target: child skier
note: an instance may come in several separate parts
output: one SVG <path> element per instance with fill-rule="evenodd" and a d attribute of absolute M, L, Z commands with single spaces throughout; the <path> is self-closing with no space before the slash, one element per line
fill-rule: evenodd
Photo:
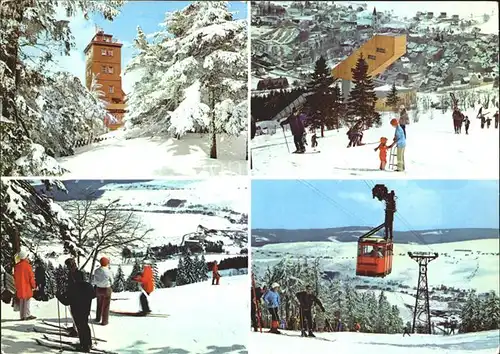
<path fill-rule="evenodd" d="M 380 143 L 378 147 L 373 150 L 375 151 L 379 150 L 380 166 L 380 170 L 385 170 L 386 165 L 387 161 L 387 152 L 388 146 L 386 145 L 387 141 L 387 138 L 383 137 L 380 138 Z"/>
<path fill-rule="evenodd" d="M 219 281 L 221 276 L 218 270 L 217 260 L 216 262 L 215 260 L 212 269 L 212 276 L 213 274 L 212 281 L 212 285 L 219 285 Z"/>
<path fill-rule="evenodd" d="M 464 120 L 465 128 L 466 135 L 468 135 L 469 125 L 470 127 L 470 121 L 467 115 Z"/>
<path fill-rule="evenodd" d="M 311 146 L 312 148 L 316 148 L 318 145 L 317 141 L 317 137 L 316 133 L 314 133 L 311 138 Z"/>

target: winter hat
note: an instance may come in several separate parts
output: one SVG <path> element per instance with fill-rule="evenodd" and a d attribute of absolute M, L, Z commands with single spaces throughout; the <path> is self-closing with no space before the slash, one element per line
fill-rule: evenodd
<path fill-rule="evenodd" d="M 105 266 L 109 265 L 109 259 L 105 257 L 102 257 L 100 260 L 100 262 L 101 266 L 105 267 Z"/>
<path fill-rule="evenodd" d="M 143 264 L 147 265 L 151 265 L 151 261 L 147 260 L 145 260 L 144 259 Z"/>
<path fill-rule="evenodd" d="M 381 137 L 380 140 L 381 143 L 386 143 L 388 139 L 385 137 Z"/>
<path fill-rule="evenodd" d="M 272 285 L 272 289 L 278 288 L 281 286 L 277 283 L 275 281 Z"/>
<path fill-rule="evenodd" d="M 28 257 L 28 253 L 26 251 L 22 250 L 21 250 L 18 252 L 18 256 L 20 260 L 23 260 L 27 258 Z"/>
<path fill-rule="evenodd" d="M 400 107 L 401 110 L 405 109 L 405 107 L 406 106 L 402 105 Z"/>
<path fill-rule="evenodd" d="M 393 126 L 400 124 L 399 123 L 397 119 L 393 118 L 392 120 L 391 118 L 390 124 Z"/>

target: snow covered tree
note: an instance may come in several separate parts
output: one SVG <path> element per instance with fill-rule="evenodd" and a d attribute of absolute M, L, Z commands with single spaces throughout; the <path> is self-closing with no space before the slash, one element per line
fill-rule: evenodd
<path fill-rule="evenodd" d="M 184 264 L 184 258 L 182 254 L 181 256 L 180 254 L 177 268 L 176 281 L 176 285 L 179 286 L 187 284 L 189 284 L 189 282 Z"/>
<path fill-rule="evenodd" d="M 209 270 L 207 266 L 206 260 L 204 255 L 202 253 L 202 255 L 199 261 L 199 265 L 200 281 L 204 281 L 208 280 L 208 272 Z"/>
<path fill-rule="evenodd" d="M 389 333 L 390 323 L 391 306 L 386 297 L 382 290 L 378 298 L 378 304 L 376 322 L 376 333 Z"/>
<path fill-rule="evenodd" d="M 463 333 L 475 332 L 481 329 L 481 321 L 480 314 L 481 316 L 480 306 L 480 302 L 478 297 L 475 291 L 469 291 L 465 304 L 462 308 L 460 317 L 461 319 L 460 332 Z"/>
<path fill-rule="evenodd" d="M 482 325 L 482 330 L 493 330 L 500 329 L 500 299 L 496 293 L 492 291 L 492 292 L 488 293 L 486 298 L 482 303 L 482 307 L 480 316 L 483 320 Z"/>
<path fill-rule="evenodd" d="M 399 333 L 403 330 L 404 324 L 403 325 L 403 320 L 400 316 L 400 313 L 398 308 L 396 305 L 392 305 L 389 314 L 389 326 L 386 333 L 393 333 L 391 334 Z"/>
<path fill-rule="evenodd" d="M 212 138 L 210 158 L 217 158 L 216 135 L 223 133 L 237 136 L 247 129 L 247 76 L 248 72 L 247 45 L 247 20 L 234 21 L 225 1 L 195 1 L 182 10 L 167 14 L 164 27 L 169 30 L 156 33 L 154 42 L 150 43 L 140 27 L 134 44 L 139 53 L 126 68 L 126 72 L 140 70 L 141 78 L 134 86 L 134 92 L 129 99 L 130 113 L 127 118 L 145 134 L 150 135 L 164 134 L 179 137 L 188 132 L 210 133 Z"/>
<path fill-rule="evenodd" d="M 67 0 L 63 2 L 55 0 L 38 1 L 26 0 L 0 1 L 0 25 L 2 36 L 0 43 L 0 95 L 2 111 L 0 117 L 0 132 L 2 136 L 0 159 L 0 171 L 2 176 L 17 175 L 57 175 L 63 172 L 55 160 L 46 153 L 44 147 L 36 142 L 34 136 L 43 112 L 35 100 L 39 95 L 39 88 L 47 83 L 43 73 L 46 69 L 46 64 L 52 61 L 54 52 L 62 52 L 68 56 L 73 45 L 73 38 L 70 30 L 69 21 L 58 18 L 58 9 L 64 9 L 68 17 L 81 13 L 87 18 L 90 12 L 101 13 L 106 19 L 111 20 L 118 14 L 117 10 L 124 1 L 116 0 L 101 2 L 89 0 Z"/>
<path fill-rule="evenodd" d="M 163 288 L 163 284 L 160 278 L 160 276 L 156 259 L 153 258 L 152 262 L 152 266 L 154 281 L 155 287 L 156 289 Z"/>
<path fill-rule="evenodd" d="M 64 266 L 60 265 L 55 269 L 54 273 L 55 285 L 56 290 L 56 294 L 60 294 L 65 292 L 68 284 L 68 271 Z"/>
<path fill-rule="evenodd" d="M 361 54 L 357 62 L 356 67 L 352 69 L 353 79 L 353 84 L 354 86 L 350 92 L 348 103 L 348 107 L 347 114 L 351 122 L 359 120 L 359 119 L 363 121 L 365 126 L 370 127 L 374 125 L 378 126 L 381 124 L 380 115 L 375 109 L 375 105 L 377 98 L 374 89 L 373 79 L 368 75 L 368 64 Z"/>
<path fill-rule="evenodd" d="M 66 249 L 73 255 L 79 254 L 83 252 L 76 244 L 75 232 L 76 228 L 72 218 L 63 209 L 60 205 L 56 203 L 44 193 L 55 188 L 64 191 L 66 190 L 62 182 L 57 180 L 53 181 L 43 180 L 45 191 L 38 191 L 30 180 L 0 180 L 1 216 L 0 230 L 2 235 L 1 242 L 1 262 L 5 269 L 10 272 L 14 265 L 14 255 L 20 250 L 21 244 L 28 245 L 33 241 L 43 237 L 48 240 L 57 240 L 64 243 Z"/>
<path fill-rule="evenodd" d="M 137 282 L 133 280 L 134 277 L 141 273 L 141 266 L 139 263 L 137 259 L 136 259 L 131 272 L 125 284 L 125 291 L 137 291 L 138 287 Z"/>
<path fill-rule="evenodd" d="M 55 273 L 55 269 L 52 263 L 53 262 L 48 261 L 47 263 L 46 272 L 46 281 L 45 292 L 49 299 L 51 299 L 55 297 L 56 293 L 57 285 L 56 287 Z"/>
<path fill-rule="evenodd" d="M 400 99 L 399 99 L 395 83 L 393 83 L 391 90 L 387 96 L 386 99 L 386 105 L 392 108 L 392 110 L 396 112 L 398 110 L 398 106 Z"/>
<path fill-rule="evenodd" d="M 121 267 L 121 265 L 119 265 L 117 271 L 117 272 L 114 277 L 114 283 L 113 281 L 112 288 L 113 292 L 121 292 L 125 291 L 126 285 L 126 281 L 125 276 Z"/>

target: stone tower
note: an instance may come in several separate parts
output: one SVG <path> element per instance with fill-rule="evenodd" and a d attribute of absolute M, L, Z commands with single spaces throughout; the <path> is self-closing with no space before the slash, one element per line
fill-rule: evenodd
<path fill-rule="evenodd" d="M 101 90 L 105 93 L 103 98 L 107 103 L 106 109 L 109 113 L 107 117 L 104 117 L 106 125 L 110 130 L 115 130 L 123 125 L 123 117 L 126 111 L 125 99 L 125 95 L 122 89 L 121 72 L 121 50 L 122 44 L 113 39 L 113 35 L 105 34 L 103 30 L 98 30 L 84 51 L 86 57 L 86 87 L 90 89 L 93 75 L 97 76 L 97 81 L 101 86 Z"/>

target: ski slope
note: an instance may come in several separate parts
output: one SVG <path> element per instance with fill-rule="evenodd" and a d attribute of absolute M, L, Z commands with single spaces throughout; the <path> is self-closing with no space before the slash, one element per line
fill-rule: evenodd
<path fill-rule="evenodd" d="M 106 140 L 76 149 L 74 155 L 58 159 L 61 166 L 68 171 L 62 178 L 111 179 L 146 179 L 159 176 L 192 176 L 205 177 L 223 175 L 247 175 L 246 146 L 246 133 L 236 137 L 218 136 L 217 143 L 218 159 L 210 159 L 210 137 L 197 134 L 184 135 L 180 140 L 159 138 L 136 138 L 128 139 L 124 130 L 118 130 L 104 135 Z"/>
<path fill-rule="evenodd" d="M 286 139 L 280 128 L 275 135 L 256 136 L 252 141 L 252 150 L 253 174 L 261 176 L 301 176 L 301 178 L 349 178 L 353 176 L 368 178 L 430 178 L 498 178 L 499 162 L 499 130 L 494 128 L 494 124 L 488 129 L 480 129 L 480 120 L 476 119 L 477 109 L 464 112 L 471 120 L 469 135 L 465 135 L 464 126 L 460 135 L 454 134 L 453 123 L 450 110 L 444 114 L 434 109 L 432 113 L 420 114 L 418 123 L 411 122 L 406 128 L 407 134 L 407 145 L 405 153 L 406 170 L 403 174 L 390 171 L 388 165 L 385 171 L 380 171 L 378 152 L 373 151 L 381 137 L 385 135 L 391 142 L 394 135 L 394 129 L 390 125 L 390 120 L 396 116 L 390 113 L 382 113 L 383 125 L 379 128 L 373 128 L 364 132 L 363 142 L 367 145 L 347 149 L 348 141 L 345 128 L 325 132 L 325 138 L 318 138 L 318 149 L 321 153 L 291 154 L 295 149 L 290 131 L 285 131 Z M 306 150 L 310 151 L 311 133 L 308 133 Z M 490 118 L 495 112 L 490 109 Z M 409 112 L 410 120 L 413 116 L 413 112 Z"/>
<path fill-rule="evenodd" d="M 211 286 L 210 281 L 166 289 L 155 290 L 150 297 L 150 306 L 153 313 L 169 313 L 169 318 L 110 316 L 109 325 L 104 327 L 99 325 L 94 325 L 96 337 L 107 340 L 107 343 L 98 343 L 97 348 L 104 349 L 126 354 L 139 353 L 177 353 L 181 354 L 195 353 L 204 354 L 229 353 L 238 354 L 247 353 L 248 331 L 248 275 L 231 277 L 222 277 L 220 286 Z M 43 336 L 33 331 L 33 327 L 48 328 L 38 320 L 44 319 L 57 323 L 57 304 L 55 299 L 48 302 L 32 302 L 31 313 L 39 319 L 27 322 L 18 321 L 19 313 L 13 311 L 11 306 L 1 302 L 2 324 L 2 350 L 5 354 L 24 353 L 56 353 L 59 351 L 38 346 L 34 340 Z M 113 298 L 127 300 L 112 300 L 110 310 L 139 311 L 139 292 L 113 294 Z M 94 300 L 92 307 L 94 310 L 96 305 Z"/>
<path fill-rule="evenodd" d="M 348 332 L 332 333 L 316 333 L 317 336 L 331 341 L 324 341 L 312 338 L 300 338 L 299 332 L 283 331 L 286 335 L 280 335 L 252 332 L 249 343 L 249 352 L 254 353 L 265 354 L 286 353 L 290 354 L 317 353 L 338 353 L 361 354 L 373 353 L 396 354 L 452 354 L 498 354 L 500 331 L 492 331 L 446 336 L 414 334 L 403 338 L 401 334 L 372 334 Z"/>

